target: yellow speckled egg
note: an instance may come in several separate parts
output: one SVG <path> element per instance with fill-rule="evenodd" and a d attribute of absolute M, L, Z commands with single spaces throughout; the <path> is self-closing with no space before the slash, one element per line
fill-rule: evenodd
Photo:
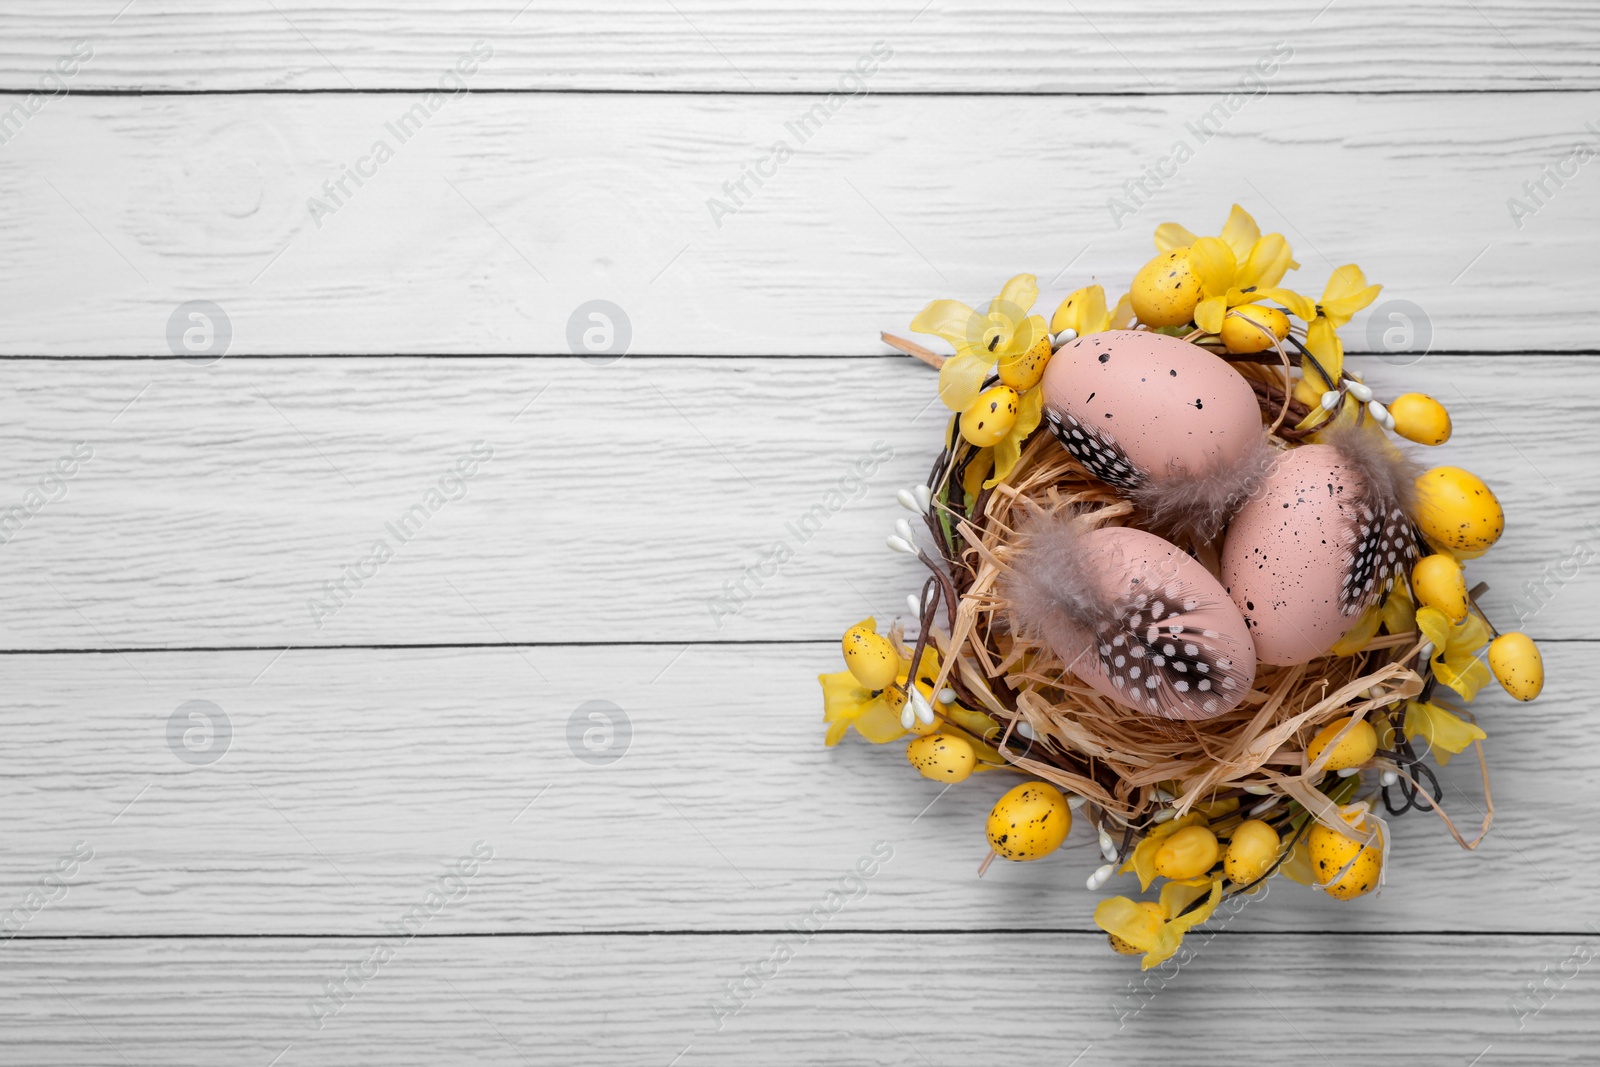
<path fill-rule="evenodd" d="M 1323 769 L 1330 771 L 1359 767 L 1373 758 L 1377 748 L 1377 733 L 1371 723 L 1365 720 L 1359 720 L 1342 739 L 1335 744 Z M 1307 749 L 1306 756 L 1308 765 L 1316 761 L 1346 726 L 1350 724 L 1353 717 L 1345 717 L 1328 724 L 1315 737 Z"/>
<path fill-rule="evenodd" d="M 1375 838 L 1370 845 L 1364 846 L 1317 822 L 1312 827 L 1309 834 L 1309 850 L 1313 873 L 1317 882 L 1329 895 L 1341 900 L 1350 900 L 1370 892 L 1378 886 L 1382 867 L 1382 838 Z M 1351 864 L 1343 876 L 1338 874 L 1347 864 Z M 1364 831 L 1367 826 L 1358 824 L 1358 829 Z"/>
<path fill-rule="evenodd" d="M 990 847 L 1001 857 L 1015 861 L 1032 861 L 1050 854 L 1061 845 L 1071 827 L 1071 811 L 1065 796 L 1049 783 L 1035 781 L 1016 786 L 999 799 L 988 817 L 986 829 Z"/>
<path fill-rule="evenodd" d="M 962 736 L 946 733 L 934 733 L 913 739 L 906 748 L 907 759 L 924 777 L 943 782 L 959 782 L 965 780 L 972 772 L 976 764 L 976 757 L 971 744 Z"/>
<path fill-rule="evenodd" d="M 870 619 L 847 630 L 841 642 L 846 666 L 854 678 L 869 690 L 882 690 L 894 683 L 900 668 L 900 661 L 892 642 L 876 632 Z"/>
<path fill-rule="evenodd" d="M 1204 874 L 1214 866 L 1220 854 L 1218 839 L 1209 828 L 1199 825 L 1191 825 L 1179 830 L 1162 840 L 1153 860 L 1154 870 L 1160 876 L 1177 880 L 1192 878 Z"/>
<path fill-rule="evenodd" d="M 1452 423 L 1448 411 L 1436 399 L 1422 393 L 1407 393 L 1398 397 L 1387 406 L 1390 414 L 1394 420 L 1394 431 L 1404 438 L 1425 445 L 1434 446 L 1442 444 L 1449 440 L 1452 433 Z"/>
<path fill-rule="evenodd" d="M 1430 544 L 1461 559 L 1469 559 L 1479 557 L 1498 540 L 1504 529 L 1504 512 L 1495 495 L 1481 479 L 1459 467 L 1441 466 L 1427 471 L 1417 478 L 1418 499 L 1416 520 Z"/>
<path fill-rule="evenodd" d="M 1288 317 L 1282 310 L 1256 305 L 1245 305 L 1231 309 L 1224 319 L 1219 336 L 1230 353 L 1247 354 L 1261 352 L 1273 347 L 1275 340 L 1280 342 L 1288 336 L 1290 325 Z"/>
<path fill-rule="evenodd" d="M 1139 321 L 1154 327 L 1181 326 L 1190 322 L 1202 294 L 1199 279 L 1190 268 L 1188 246 L 1158 254 L 1137 273 L 1130 288 L 1130 302 Z"/>
<path fill-rule="evenodd" d="M 1520 702 L 1534 700 L 1543 689 L 1544 671 L 1541 654 L 1531 638 L 1519 631 L 1500 635 L 1489 645 L 1488 660 L 1493 674 L 1507 692 Z"/>
<path fill-rule="evenodd" d="M 1010 432 L 1017 418 L 1019 403 L 1018 393 L 1008 385 L 996 385 L 982 392 L 961 415 L 960 428 L 962 436 L 975 447 L 989 447 L 999 442 Z"/>
<path fill-rule="evenodd" d="M 1137 906 L 1146 913 L 1149 937 L 1154 938 L 1167 918 L 1166 910 L 1156 901 L 1136 901 Z M 1110 945 L 1115 952 L 1122 955 L 1142 955 L 1146 951 L 1137 947 L 1113 934 L 1107 934 Z"/>
<path fill-rule="evenodd" d="M 1037 385 L 1043 375 L 1052 353 L 1050 335 L 1042 332 L 1024 355 L 1014 361 L 999 363 L 998 374 L 1001 383 L 1012 388 L 1020 393 Z"/>
<path fill-rule="evenodd" d="M 1448 554 L 1435 553 L 1420 560 L 1412 571 L 1412 587 L 1420 604 L 1433 607 L 1443 612 L 1455 623 L 1460 623 L 1469 612 L 1469 598 L 1463 570 L 1458 561 Z"/>
<path fill-rule="evenodd" d="M 1241 886 L 1260 880 L 1278 859 L 1281 843 L 1278 833 L 1267 823 L 1261 820 L 1248 820 L 1239 824 L 1233 831 L 1228 845 L 1223 854 L 1224 873 L 1229 880 Z"/>

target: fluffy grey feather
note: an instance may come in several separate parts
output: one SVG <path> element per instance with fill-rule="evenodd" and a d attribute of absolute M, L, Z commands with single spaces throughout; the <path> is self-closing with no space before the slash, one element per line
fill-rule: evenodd
<path fill-rule="evenodd" d="M 1375 602 L 1395 576 L 1408 570 L 1418 551 L 1413 533 L 1417 478 L 1423 468 L 1391 443 L 1384 434 L 1358 426 L 1331 430 L 1321 435 L 1323 442 L 1337 449 L 1361 488 L 1357 518 L 1351 533 L 1340 606 L 1346 615 L 1354 615 Z"/>
<path fill-rule="evenodd" d="M 1083 543 L 1083 529 L 1076 515 L 1064 509 L 1051 514 L 1034 516 L 1020 532 L 1017 552 L 1001 581 L 1001 592 L 1010 607 L 1011 624 L 1016 631 L 1029 638 L 1044 643 L 1068 661 L 1094 641 L 1094 635 L 1116 624 L 1128 607 L 1106 596 L 1096 578 L 1092 556 Z"/>
<path fill-rule="evenodd" d="M 1205 544 L 1217 538 L 1235 513 L 1258 487 L 1276 456 L 1263 434 L 1253 438 L 1243 454 L 1231 463 L 1216 462 L 1207 470 L 1189 471 L 1174 463 L 1166 471 L 1154 473 L 1141 484 L 1127 492 L 1127 496 L 1141 511 L 1139 526 L 1181 544 Z"/>

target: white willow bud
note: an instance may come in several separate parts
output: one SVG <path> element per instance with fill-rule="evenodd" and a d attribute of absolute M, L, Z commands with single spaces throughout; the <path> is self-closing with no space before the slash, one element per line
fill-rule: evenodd
<path fill-rule="evenodd" d="M 920 484 L 914 488 L 913 493 L 918 506 L 918 510 L 925 514 L 931 510 L 933 495 L 932 489 L 924 484 Z"/>
<path fill-rule="evenodd" d="M 1323 393 L 1320 399 L 1320 405 L 1324 411 L 1332 411 L 1338 407 L 1341 401 L 1341 394 L 1335 390 L 1331 390 Z"/>
<path fill-rule="evenodd" d="M 887 546 L 893 551 L 913 556 L 918 554 L 917 548 L 909 541 L 896 535 L 890 535 L 886 540 Z"/>
<path fill-rule="evenodd" d="M 915 534 L 907 520 L 900 519 L 895 522 L 895 531 L 900 537 L 909 543 L 915 543 L 916 539 Z"/>
<path fill-rule="evenodd" d="M 923 510 L 912 490 L 903 488 L 896 492 L 896 500 L 906 511 L 919 512 Z"/>
<path fill-rule="evenodd" d="M 1350 380 L 1346 382 L 1345 387 L 1351 395 L 1361 402 L 1366 403 L 1373 399 L 1372 389 L 1364 383 L 1359 381 Z"/>
<path fill-rule="evenodd" d="M 1111 864 L 1106 864 L 1096 869 L 1088 878 L 1086 884 L 1090 891 L 1099 890 L 1112 876 L 1115 870 Z"/>

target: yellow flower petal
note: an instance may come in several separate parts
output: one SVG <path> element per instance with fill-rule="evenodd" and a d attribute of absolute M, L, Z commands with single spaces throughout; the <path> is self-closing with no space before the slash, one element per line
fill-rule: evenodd
<path fill-rule="evenodd" d="M 1336 327 L 1345 325 L 1358 312 L 1373 302 L 1381 290 L 1381 285 L 1368 285 L 1361 269 L 1356 264 L 1347 264 L 1335 270 L 1327 283 L 1320 303 L 1324 314 Z"/>
<path fill-rule="evenodd" d="M 1289 269 L 1295 266 L 1290 246 L 1282 234 L 1274 233 L 1261 238 L 1250 248 L 1239 269 L 1239 284 L 1243 286 L 1274 287 L 1280 282 Z"/>
<path fill-rule="evenodd" d="M 972 308 L 956 300 L 936 300 L 929 303 L 911 322 L 910 329 L 915 332 L 937 335 L 958 348 L 975 343 L 982 333 L 984 326 L 983 318 Z"/>
<path fill-rule="evenodd" d="M 1251 215 L 1238 204 L 1233 204 L 1229 216 L 1223 227 L 1220 237 L 1232 250 L 1237 261 L 1243 263 L 1249 256 L 1253 248 L 1261 237 L 1259 227 Z"/>
<path fill-rule="evenodd" d="M 1331 653 L 1336 656 L 1349 656 L 1361 651 L 1376 635 L 1383 618 L 1382 609 L 1377 605 L 1373 605 L 1365 611 L 1354 626 L 1332 646 Z"/>
<path fill-rule="evenodd" d="M 1314 359 L 1315 363 L 1310 360 L 1303 361 L 1303 375 L 1320 392 L 1336 388 L 1342 372 L 1343 347 L 1334 326 L 1327 318 L 1319 316 L 1309 324 L 1306 339 L 1306 347 Z"/>
<path fill-rule="evenodd" d="M 1316 876 L 1310 860 L 1309 833 L 1304 833 L 1299 836 L 1289 854 L 1279 868 L 1279 873 L 1300 885 L 1311 886 L 1316 882 Z"/>
<path fill-rule="evenodd" d="M 861 715 L 855 718 L 851 724 L 869 743 L 880 744 L 891 742 L 905 736 L 909 732 L 902 727 L 900 720 L 900 711 L 894 708 L 882 697 L 871 701 Z"/>
<path fill-rule="evenodd" d="M 1269 286 L 1259 286 L 1252 295 L 1256 301 L 1269 300 L 1279 303 L 1292 314 L 1306 322 L 1312 321 L 1315 317 L 1315 303 L 1303 295 L 1291 290 Z"/>
<path fill-rule="evenodd" d="M 1016 323 L 994 352 L 998 363 L 1005 364 L 1013 363 L 1027 355 L 1037 342 L 1045 338 L 1048 332 L 1047 324 L 1042 316 L 1032 315 Z"/>
<path fill-rule="evenodd" d="M 1194 233 L 1177 223 L 1168 222 L 1159 225 L 1155 230 L 1154 239 L 1155 246 L 1158 252 L 1167 252 L 1175 248 L 1192 246 L 1198 238 Z"/>
<path fill-rule="evenodd" d="M 1402 578 L 1395 581 L 1382 607 L 1383 623 L 1389 634 L 1400 634 L 1416 630 L 1415 608 Z"/>
<path fill-rule="evenodd" d="M 1111 315 L 1108 327 L 1112 329 L 1126 329 L 1132 326 L 1135 320 L 1135 315 L 1131 305 L 1131 293 L 1125 293 L 1119 299 Z"/>
<path fill-rule="evenodd" d="M 1194 322 L 1202 330 L 1210 334 L 1216 334 L 1220 332 L 1227 309 L 1227 298 L 1225 294 L 1217 296 L 1209 296 L 1201 300 L 1196 307 L 1194 315 Z"/>
<path fill-rule="evenodd" d="M 1031 310 L 1039 295 L 1036 276 L 1029 274 L 1019 274 L 1008 280 L 1002 288 L 1001 292 L 991 303 L 989 310 L 990 316 L 1003 315 L 1015 322 Z"/>
<path fill-rule="evenodd" d="M 1102 900 L 1097 906 L 1094 913 L 1094 921 L 1102 930 L 1142 950 L 1149 951 L 1155 944 L 1164 924 L 1161 918 L 1147 909 L 1140 907 L 1138 903 L 1124 896 L 1116 896 Z"/>
<path fill-rule="evenodd" d="M 1176 915 L 1161 926 L 1154 944 L 1141 961 L 1141 970 L 1147 970 L 1162 963 L 1176 953 L 1181 946 L 1183 936 L 1188 930 L 1210 918 L 1221 899 L 1222 883 L 1220 879 L 1212 883 L 1209 896 L 1205 903 L 1186 914 Z M 1164 903 L 1167 895 L 1165 886 L 1162 895 Z"/>
<path fill-rule="evenodd" d="M 1230 246 L 1220 239 L 1208 237 L 1197 240 L 1191 249 L 1189 256 L 1190 268 L 1200 283 L 1203 294 L 1207 297 L 1225 297 L 1229 289 L 1233 287 L 1237 268 L 1237 260 Z"/>
<path fill-rule="evenodd" d="M 952 411 L 961 412 L 971 406 L 981 391 L 983 382 L 994 366 L 991 360 L 964 351 L 946 360 L 940 370 L 939 379 L 939 395 L 942 402 Z"/>
<path fill-rule="evenodd" d="M 1050 323 L 1050 333 L 1059 333 L 1065 329 L 1072 329 L 1079 337 L 1105 331 L 1111 318 L 1107 311 L 1103 287 L 1097 284 L 1081 288 L 1068 295 L 1055 312 Z"/>
<path fill-rule="evenodd" d="M 1406 708 L 1405 729 L 1409 737 L 1420 737 L 1427 741 L 1429 749 L 1441 765 L 1447 765 L 1451 756 L 1459 753 L 1472 743 L 1486 739 L 1487 735 L 1481 728 L 1460 718 L 1452 712 L 1435 704 L 1411 701 Z"/>
<path fill-rule="evenodd" d="M 1192 812 L 1151 828 L 1135 847 L 1132 853 L 1121 869 L 1120 873 L 1136 872 L 1141 882 L 1141 891 L 1147 890 L 1155 878 L 1154 859 L 1162 841 L 1168 836 L 1187 826 L 1207 823 L 1205 815 L 1197 811 Z"/>

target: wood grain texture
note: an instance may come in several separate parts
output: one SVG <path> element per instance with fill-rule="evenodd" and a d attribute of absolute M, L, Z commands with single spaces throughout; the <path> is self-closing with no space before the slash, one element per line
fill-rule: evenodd
<path fill-rule="evenodd" d="M 1594 934 L 1529 938 L 1216 937 L 1177 973 L 1150 972 L 1144 986 L 1133 961 L 1111 955 L 1096 935 L 879 935 L 816 934 L 756 990 L 740 1012 L 720 1020 L 711 1007 L 729 983 L 772 958 L 779 936 L 415 939 L 357 984 L 339 1013 L 320 1019 L 312 1010 L 325 985 L 373 958 L 374 940 L 11 943 L 0 976 L 0 1012 L 12 1053 L 27 1064 L 268 1064 L 435 1065 L 444 1063 L 727 1064 L 1050 1064 L 1194 1064 L 1364 1062 L 1378 1048 L 1432 1064 L 1592 1064 L 1593 1018 L 1600 1005 L 1600 982 L 1573 955 L 1596 950 Z M 1552 981 L 1543 1010 L 1518 1017 L 1510 1001 L 1548 969 L 1572 976 Z"/>
<path fill-rule="evenodd" d="M 835 639 L 850 622 L 902 612 L 921 565 L 883 547 L 894 521 L 904 516 L 893 493 L 925 478 L 945 427 L 928 368 L 903 357 L 867 360 L 649 359 L 598 368 L 577 360 L 226 360 L 208 368 L 176 361 L 14 362 L 0 369 L 0 516 L 48 479 L 81 441 L 94 455 L 1 545 L 0 648 Z M 1508 513 L 1508 531 L 1471 577 L 1491 584 L 1486 606 L 1503 623 L 1540 637 L 1591 637 L 1600 481 L 1585 458 L 1600 449 L 1600 385 L 1582 358 L 1429 357 L 1407 368 L 1361 358 L 1380 397 L 1416 388 L 1440 397 L 1454 411 L 1456 436 L 1420 458 L 1460 465 L 1489 481 Z M 493 454 L 462 487 L 456 465 L 476 446 Z"/>
<path fill-rule="evenodd" d="M 637 646 L 474 649 L 6 655 L 7 701 L 0 724 L 8 752 L 0 802 L 8 817 L 0 879 L 0 918 L 22 907 L 19 935 L 376 934 L 424 898 L 457 862 L 488 851 L 463 898 L 429 918 L 427 933 L 775 930 L 842 890 L 853 897 L 832 922 L 867 930 L 1095 929 L 1085 879 L 1102 861 L 1084 819 L 1058 855 L 1036 864 L 996 864 L 979 880 L 986 812 L 1017 777 L 997 771 L 945 789 L 914 774 L 900 744 L 823 746 L 818 672 L 841 669 L 836 642 L 783 646 Z M 1474 705 L 1486 733 L 1497 824 L 1477 852 L 1461 851 L 1435 816 L 1416 812 L 1396 820 L 1389 883 L 1380 896 L 1343 904 L 1282 879 L 1222 926 L 1255 932 L 1572 932 L 1592 918 L 1600 849 L 1571 822 L 1600 804 L 1600 785 L 1590 773 L 1600 725 L 1587 708 L 1591 643 L 1547 645 L 1548 688 L 1539 702 L 1520 706 L 1493 688 Z M 1464 828 L 1478 825 L 1484 796 L 1471 753 L 1441 771 L 1448 809 Z M 75 847 L 92 852 L 57 899 L 31 914 L 27 898 Z M 193 699 L 213 702 L 212 728 L 179 709 Z M 860 859 L 880 858 L 874 878 L 850 880 Z M 589 718 L 591 701 L 608 701 L 610 725 Z M 1104 893 L 1138 891 L 1130 875 Z"/>
<path fill-rule="evenodd" d="M 1113 92 L 1228 91 L 1275 41 L 1293 46 L 1293 61 L 1270 81 L 1273 89 L 1348 91 L 1596 88 L 1600 82 L 1585 46 L 1600 28 L 1594 7 L 1574 0 L 1520 4 L 1502 0 L 1464 5 L 1433 0 L 1396 6 L 1375 0 L 1251 0 L 1222 8 L 1157 2 L 1015 0 L 1003 6 L 902 0 L 896 2 L 807 4 L 792 0 L 527 4 L 522 0 L 457 0 L 424 4 L 345 0 L 335 4 L 144 0 L 119 13 L 126 0 L 73 0 L 9 8 L 0 19 L 5 89 L 31 89 L 74 40 L 91 41 L 95 53 L 70 83 L 75 88 L 155 90 L 426 88 L 477 40 L 491 41 L 495 56 L 474 87 L 525 89 L 830 91 L 876 39 L 894 47 L 894 61 L 870 82 L 873 89 L 901 92 Z"/>
<path fill-rule="evenodd" d="M 1165 219 L 1214 233 L 1235 199 L 1293 240 L 1305 269 L 1290 278 L 1314 294 L 1336 266 L 1355 260 L 1387 287 L 1382 305 L 1346 329 L 1351 351 L 1404 341 L 1392 301 L 1409 301 L 1414 349 L 1483 351 L 1592 350 L 1600 304 L 1585 268 L 1600 210 L 1571 154 L 1600 112 L 1600 92 L 1266 97 L 1230 114 L 1214 97 L 1058 98 L 871 97 L 828 110 L 816 97 L 463 94 L 429 114 L 419 96 L 72 97 L 50 101 L 0 151 L 0 191 L 10 208 L 0 226 L 0 305 L 8 325 L 0 350 L 23 354 L 170 354 L 168 324 L 181 301 L 211 299 L 228 315 L 233 353 L 569 353 L 568 322 L 582 303 L 605 298 L 625 310 L 635 354 L 874 354 L 879 329 L 902 329 L 931 297 L 985 301 L 1015 272 L 1038 274 L 1047 313 L 1066 292 L 1096 278 L 1120 289 L 1151 253 L 1149 233 Z M 370 176 L 333 197 L 322 189 L 355 165 Z M 422 115 L 404 141 L 390 129 L 415 108 Z M 1558 163 L 1574 172 L 1557 188 L 1542 170 Z M 1522 186 L 1544 181 L 1537 208 Z M 1512 196 L 1535 213 L 1512 219 Z M 1176 164 L 1179 140 L 1193 156 Z"/>

